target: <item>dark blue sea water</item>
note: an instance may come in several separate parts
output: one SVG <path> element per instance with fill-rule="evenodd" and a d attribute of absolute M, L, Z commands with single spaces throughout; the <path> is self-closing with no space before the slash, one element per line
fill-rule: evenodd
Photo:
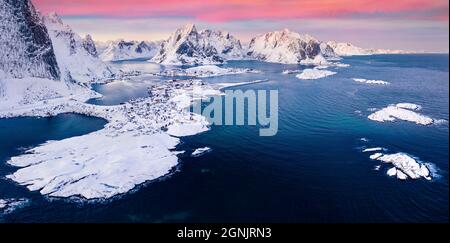
<path fill-rule="evenodd" d="M 293 75 L 281 75 L 282 70 L 306 68 L 301 66 L 273 64 L 249 61 L 230 62 L 224 66 L 254 68 L 264 73 L 208 78 L 207 82 L 238 82 L 269 78 L 269 82 L 240 87 L 240 89 L 279 89 L 279 133 L 273 137 L 259 137 L 257 126 L 215 126 L 208 132 L 183 139 L 182 149 L 189 151 L 199 147 L 210 146 L 214 151 L 198 158 L 182 157 L 177 172 L 163 179 L 146 185 L 131 193 L 104 203 L 83 203 L 64 200 L 50 200 L 35 192 L 31 192 L 7 180 L 0 180 L 0 198 L 23 197 L 31 199 L 30 205 L 0 217 L 1 221 L 12 222 L 448 222 L 449 205 L 448 160 L 449 136 L 448 124 L 421 126 L 406 122 L 380 123 L 367 120 L 368 108 L 382 108 L 392 103 L 409 102 L 423 105 L 421 113 L 436 119 L 449 119 L 449 88 L 448 55 L 382 55 L 345 58 L 342 62 L 350 64 L 349 68 L 332 68 L 338 74 L 323 79 L 313 80 L 299 80 Z M 84 134 L 102 128 L 104 120 L 74 115 L 62 115 L 57 117 L 44 119 L 24 118 L 0 120 L 0 177 L 15 170 L 4 163 L 11 156 L 20 154 L 23 149 L 46 141 Z M 375 172 L 374 167 L 380 163 L 372 161 L 361 150 L 362 146 L 372 147 L 379 146 L 386 147 L 392 152 L 405 152 L 437 166 L 439 176 L 431 181 L 421 180 L 401 181 L 386 175 L 387 165 Z M 117 104 L 144 95 L 148 82 L 117 82 L 94 87 L 105 96 L 90 102 L 105 105 Z M 124 62 L 116 64 L 123 67 L 154 71 L 160 69 L 158 65 L 141 62 Z M 351 78 L 381 79 L 392 83 L 387 86 L 375 86 L 356 83 Z M 156 82 L 163 82 L 155 77 L 148 77 Z M 363 136 L 370 142 L 361 142 Z"/>

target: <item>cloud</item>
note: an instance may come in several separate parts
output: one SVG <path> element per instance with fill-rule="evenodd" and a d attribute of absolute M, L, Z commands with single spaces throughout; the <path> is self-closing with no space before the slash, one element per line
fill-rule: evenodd
<path fill-rule="evenodd" d="M 223 22 L 241 20 L 256 20 L 260 19 L 269 20 L 324 18 L 334 18 L 358 16 L 390 16 L 394 18 L 409 19 L 423 19 L 441 21 L 448 21 L 448 0 L 442 0 L 339 0 L 280 0 L 276 1 L 270 0 L 166 0 L 129 0 L 125 1 L 119 0 L 32 0 L 43 12 L 57 11 L 60 15 L 73 16 L 132 17 L 186 17 L 209 22 Z"/>

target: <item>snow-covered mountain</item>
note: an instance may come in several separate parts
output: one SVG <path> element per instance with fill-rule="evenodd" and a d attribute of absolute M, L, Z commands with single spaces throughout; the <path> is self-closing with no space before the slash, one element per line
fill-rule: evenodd
<path fill-rule="evenodd" d="M 227 60 L 243 58 L 245 55 L 242 47 L 240 41 L 228 33 L 219 31 L 206 30 L 199 32 L 194 24 L 188 24 L 174 32 L 167 41 L 162 42 L 161 47 L 159 52 L 151 61 L 158 63 L 165 64 L 179 65 L 214 64 L 222 63 Z"/>
<path fill-rule="evenodd" d="M 284 30 L 271 32 L 253 38 L 249 44 L 248 55 L 255 59 L 262 61 L 289 64 L 322 64 L 327 63 L 325 57 L 331 57 L 335 56 L 334 51 L 327 44 L 323 43 L 311 36 L 306 34 L 304 35 L 285 29 Z"/>
<path fill-rule="evenodd" d="M 53 45 L 51 35 L 58 35 L 55 33 L 49 33 L 43 21 L 42 17 L 35 9 L 30 0 L 1 0 L 0 3 L 0 82 L 0 110 L 13 110 L 17 108 L 28 107 L 33 107 L 51 102 L 50 100 L 60 100 L 71 99 L 83 101 L 94 97 L 98 97 L 98 94 L 86 87 L 75 82 L 71 79 L 66 79 L 61 74 L 61 67 L 67 68 L 59 62 L 60 58 L 55 54 L 60 45 Z M 90 38 L 86 38 L 84 41 L 80 41 L 87 49 L 91 53 L 95 53 Z M 67 42 L 71 46 L 76 46 L 77 42 Z"/>
<path fill-rule="evenodd" d="M 64 24 L 59 16 L 56 13 L 52 13 L 43 17 L 44 22 L 48 30 L 56 57 L 57 62 L 61 72 L 62 79 L 67 80 L 73 80 L 77 82 L 84 83 L 97 82 L 112 77 L 114 74 L 113 70 L 99 59 L 95 45 L 92 39 L 89 35 L 84 38 L 82 38 L 71 29 L 70 26 Z"/>
<path fill-rule="evenodd" d="M 344 42 L 339 43 L 334 41 L 330 41 L 326 43 L 334 50 L 334 51 L 337 55 L 342 56 L 362 55 L 370 55 L 369 51 L 363 48 L 357 47 L 350 43 L 342 43 Z"/>
<path fill-rule="evenodd" d="M 377 49 L 367 49 L 359 47 L 356 46 L 350 43 L 340 42 L 330 41 L 326 43 L 334 50 L 334 51 L 337 55 L 342 56 L 348 56 L 365 55 L 386 54 L 404 54 L 413 53 L 411 52 L 399 50 Z"/>
<path fill-rule="evenodd" d="M 36 77 L 56 80 L 60 78 L 60 73 L 54 53 L 50 38 L 39 14 L 29 0 L 2 0 L 0 3 L 0 78 L 13 78 Z"/>
<path fill-rule="evenodd" d="M 228 32 L 216 30 L 211 30 L 207 29 L 200 32 L 200 36 L 208 41 L 208 43 L 212 45 L 217 51 L 217 52 L 223 59 L 228 60 L 236 60 L 243 59 L 246 55 L 246 54 L 242 46 L 240 41 Z"/>
<path fill-rule="evenodd" d="M 149 59 L 155 56 L 159 49 L 161 42 L 137 41 L 126 41 L 121 39 L 114 41 L 110 41 L 106 43 L 97 43 L 101 50 L 100 55 L 101 60 L 106 61 L 117 61 L 134 59 L 141 58 L 145 58 Z"/>

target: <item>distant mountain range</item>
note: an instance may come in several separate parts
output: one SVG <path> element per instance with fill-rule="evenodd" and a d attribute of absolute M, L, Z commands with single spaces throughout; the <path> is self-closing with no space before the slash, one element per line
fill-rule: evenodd
<path fill-rule="evenodd" d="M 0 24 L 2 32 L 0 36 L 0 76 L 12 78 L 37 77 L 81 83 L 89 83 L 113 77 L 116 71 L 105 62 L 135 59 L 147 59 L 152 62 L 168 65 L 192 65 L 219 64 L 231 60 L 253 60 L 289 64 L 325 64 L 327 59 L 353 55 L 392 54 L 407 53 L 403 51 L 359 48 L 349 43 L 323 42 L 309 35 L 296 33 L 287 29 L 271 32 L 254 37 L 247 46 L 242 45 L 241 41 L 228 32 L 213 30 L 198 30 L 194 24 L 188 24 L 177 30 L 166 40 L 158 42 L 117 40 L 104 43 L 94 43 L 91 36 L 80 37 L 54 13 L 47 16 L 41 16 L 35 9 L 29 0 L 3 0 L 0 5 L 1 20 Z"/>

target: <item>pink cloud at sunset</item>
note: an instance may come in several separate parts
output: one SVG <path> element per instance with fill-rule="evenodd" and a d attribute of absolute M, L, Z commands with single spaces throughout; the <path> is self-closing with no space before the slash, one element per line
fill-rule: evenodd
<path fill-rule="evenodd" d="M 130 0 L 126 1 L 115 0 L 32 0 L 42 12 L 56 11 L 63 16 L 91 16 L 114 17 L 186 17 L 209 22 L 222 22 L 238 20 L 253 20 L 268 19 L 272 20 L 293 19 L 326 18 L 376 16 L 386 16 L 404 19 L 421 19 L 441 21 L 448 21 L 448 10 L 449 4 L 448 0 L 326 0 L 280 0 L 276 1 L 272 0 L 166 0 Z"/>

